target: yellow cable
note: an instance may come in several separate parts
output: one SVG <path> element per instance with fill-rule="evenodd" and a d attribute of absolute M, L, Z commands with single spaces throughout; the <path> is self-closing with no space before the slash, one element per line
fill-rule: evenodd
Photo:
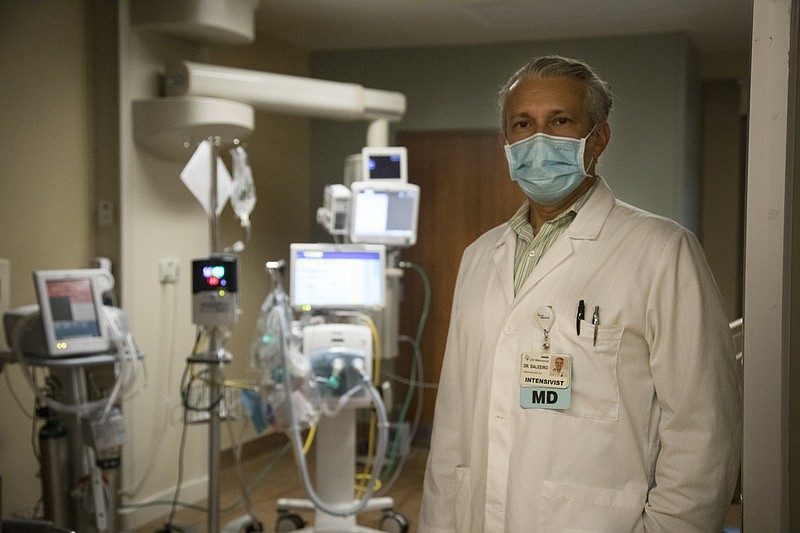
<path fill-rule="evenodd" d="M 306 456 L 313 442 L 315 435 L 316 429 L 316 425 L 311 425 L 303 448 L 303 454 Z"/>
<path fill-rule="evenodd" d="M 356 474 L 356 478 L 362 486 L 365 486 L 367 482 L 368 484 L 369 478 L 370 476 L 366 475 L 366 478 L 364 474 Z M 382 483 L 381 483 L 380 479 L 376 480 L 374 491 L 378 491 L 381 487 Z"/>
<path fill-rule="evenodd" d="M 223 382 L 224 386 L 228 387 L 233 388 L 244 390 L 258 391 L 259 390 L 257 386 L 251 383 L 246 382 L 239 380 L 229 379 L 225 379 Z"/>
<path fill-rule="evenodd" d="M 371 476 L 371 471 L 374 459 L 375 448 L 376 416 L 373 408 L 371 412 L 368 439 L 368 450 L 363 472 L 356 476 L 356 486 L 355 488 L 356 498 L 360 498 L 366 491 L 366 486 Z M 360 315 L 369 327 L 372 333 L 374 353 L 373 366 L 373 382 L 377 383 L 380 378 L 380 368 L 381 354 L 379 333 L 376 325 L 369 315 Z M 376 482 L 376 491 L 378 486 Z"/>

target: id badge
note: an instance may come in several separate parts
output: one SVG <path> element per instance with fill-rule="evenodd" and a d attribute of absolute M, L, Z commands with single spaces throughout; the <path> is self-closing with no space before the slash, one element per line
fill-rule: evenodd
<path fill-rule="evenodd" d="M 527 409 L 536 408 L 564 410 L 570 408 L 571 398 L 571 382 L 572 356 L 568 354 L 544 351 L 537 353 L 523 353 L 521 359 L 520 386 L 520 406 Z"/>

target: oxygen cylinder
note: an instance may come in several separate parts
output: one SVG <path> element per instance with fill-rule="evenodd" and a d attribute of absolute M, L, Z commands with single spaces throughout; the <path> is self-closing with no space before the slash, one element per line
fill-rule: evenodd
<path fill-rule="evenodd" d="M 69 446 L 66 427 L 56 418 L 48 417 L 38 436 L 39 440 L 41 460 L 41 482 L 45 517 L 58 526 L 65 527 L 72 523 L 69 499 L 70 488 L 72 478 L 69 457 Z"/>

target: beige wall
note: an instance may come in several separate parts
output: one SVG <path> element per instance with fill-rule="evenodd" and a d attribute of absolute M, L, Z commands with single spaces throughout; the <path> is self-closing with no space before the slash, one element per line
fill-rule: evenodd
<path fill-rule="evenodd" d="M 89 257 L 94 255 L 92 147 L 86 45 L 86 3 L 78 0 L 32 2 L 0 2 L 0 160 L 0 256 L 11 260 L 11 306 L 18 306 L 36 301 L 30 272 L 39 269 L 85 267 Z M 9 365 L 3 371 L 3 383 L 0 387 L 0 472 L 3 490 L 3 517 L 32 511 L 39 497 L 38 467 L 31 445 L 33 422 L 26 416 L 33 412 L 33 395 L 24 381 L 19 365 Z M 21 400 L 25 414 L 16 405 L 11 391 Z"/>

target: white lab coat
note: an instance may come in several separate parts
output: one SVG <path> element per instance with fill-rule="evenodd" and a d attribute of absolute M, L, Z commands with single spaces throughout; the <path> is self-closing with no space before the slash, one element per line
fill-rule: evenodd
<path fill-rule="evenodd" d="M 438 395 L 420 518 L 421 533 L 513 532 L 720 532 L 737 480 L 741 441 L 740 371 L 734 356 L 730 330 L 717 288 L 695 236 L 677 224 L 617 201 L 603 179 L 567 230 L 544 255 L 515 298 L 513 291 L 514 233 L 506 223 L 485 233 L 465 251 L 456 283 L 451 320 Z M 538 307 L 551 305 L 556 318 L 550 332 L 551 350 L 572 354 L 572 401 L 567 411 L 520 408 L 520 354 L 542 350 L 543 334 L 534 317 Z M 600 323 L 594 347 L 591 315 L 595 305 L 600 307 Z M 576 333 L 577 303 L 586 301 L 586 318 Z"/>

